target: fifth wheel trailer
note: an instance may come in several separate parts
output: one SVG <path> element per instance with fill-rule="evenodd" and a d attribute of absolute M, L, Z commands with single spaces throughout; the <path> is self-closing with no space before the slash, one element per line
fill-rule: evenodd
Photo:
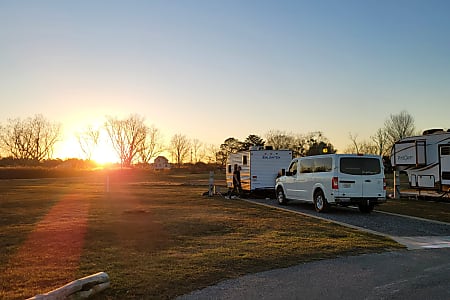
<path fill-rule="evenodd" d="M 226 180 L 228 188 L 232 188 L 233 184 L 233 176 L 234 166 L 236 165 L 241 167 L 241 185 L 244 193 L 249 194 L 261 192 L 264 193 L 274 193 L 275 181 L 279 171 L 290 163 L 293 154 L 291 150 L 273 150 L 269 147 L 264 148 L 262 147 L 255 148 L 246 151 L 242 151 L 230 154 L 227 159 Z"/>
<path fill-rule="evenodd" d="M 450 191 L 450 130 L 445 131 L 440 129 L 424 131 L 423 135 L 405 138 L 396 142 L 392 148 L 391 157 L 392 166 L 397 170 L 406 172 L 411 188 L 420 189 L 427 189 L 445 192 Z"/>

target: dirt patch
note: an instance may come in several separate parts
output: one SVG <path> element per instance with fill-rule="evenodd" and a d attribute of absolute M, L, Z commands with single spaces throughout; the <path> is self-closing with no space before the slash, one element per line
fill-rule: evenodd
<path fill-rule="evenodd" d="M 161 223 L 155 222 L 155 218 L 151 209 L 147 206 L 142 204 L 139 197 L 122 190 L 119 192 L 112 193 L 102 201 L 107 202 L 107 212 L 114 214 L 114 223 L 113 227 L 117 236 L 117 241 L 125 248 L 127 248 L 131 251 L 135 250 L 148 252 L 165 247 L 168 243 L 168 235 Z"/>

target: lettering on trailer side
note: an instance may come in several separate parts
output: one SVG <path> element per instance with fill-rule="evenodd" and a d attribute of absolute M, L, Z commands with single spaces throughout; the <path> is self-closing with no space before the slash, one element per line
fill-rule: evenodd
<path fill-rule="evenodd" d="M 401 155 L 397 156 L 397 160 L 400 161 L 409 161 L 414 158 L 413 157 L 412 155 L 406 155 L 400 156 Z"/>
<path fill-rule="evenodd" d="M 274 159 L 280 159 L 282 158 L 278 155 L 263 155 L 262 158 L 263 159 L 269 160 Z"/>

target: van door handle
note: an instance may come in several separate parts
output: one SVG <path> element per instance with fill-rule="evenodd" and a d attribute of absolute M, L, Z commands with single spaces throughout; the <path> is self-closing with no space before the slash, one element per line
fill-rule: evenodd
<path fill-rule="evenodd" d="M 371 180 L 365 180 L 365 182 L 371 182 Z"/>

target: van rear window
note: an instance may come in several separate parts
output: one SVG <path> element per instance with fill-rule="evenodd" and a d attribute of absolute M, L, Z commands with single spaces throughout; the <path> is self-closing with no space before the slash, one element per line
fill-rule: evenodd
<path fill-rule="evenodd" d="M 340 160 L 340 172 L 342 173 L 354 175 L 370 175 L 379 174 L 381 171 L 380 160 L 375 158 L 353 157 L 342 157 Z"/>

